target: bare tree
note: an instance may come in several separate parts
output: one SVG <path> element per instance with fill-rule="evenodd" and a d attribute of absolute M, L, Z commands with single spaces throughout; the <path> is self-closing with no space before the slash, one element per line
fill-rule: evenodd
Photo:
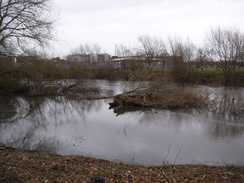
<path fill-rule="evenodd" d="M 100 44 L 99 46 L 96 42 L 95 44 L 92 44 L 92 47 L 93 53 L 98 54 L 100 54 L 101 50 Z"/>
<path fill-rule="evenodd" d="M 72 56 L 73 55 L 78 54 L 88 54 L 86 49 L 84 45 L 82 43 L 79 47 L 71 51 Z"/>
<path fill-rule="evenodd" d="M 183 42 L 180 38 L 176 38 L 168 37 L 168 44 L 169 48 L 168 48 L 170 55 L 179 57 L 183 57 L 184 55 L 184 46 Z"/>
<path fill-rule="evenodd" d="M 96 44 L 92 44 L 84 43 L 86 44 L 82 44 L 77 48 L 72 51 L 71 50 L 71 54 L 79 54 L 84 55 L 95 54 L 99 54 L 101 52 L 101 48 L 98 44 L 94 43 Z"/>
<path fill-rule="evenodd" d="M 215 29 L 211 29 L 210 33 L 207 36 L 206 47 L 209 53 L 211 51 L 212 59 L 220 62 L 221 67 L 224 71 L 228 71 L 235 68 L 238 61 L 239 62 L 243 62 L 244 60 L 244 34 L 239 31 L 235 29 L 222 29 L 219 27 Z"/>
<path fill-rule="evenodd" d="M 177 57 L 182 59 L 184 62 L 188 63 L 192 61 L 196 58 L 197 53 L 197 49 L 196 45 L 189 40 L 189 37 L 185 42 L 180 39 L 175 37 L 174 39 L 170 37 L 168 37 L 169 47 L 169 51 L 168 51 L 173 57 Z"/>
<path fill-rule="evenodd" d="M 92 62 L 96 62 L 97 60 L 97 55 L 100 54 L 101 51 L 101 47 L 97 44 L 92 44 L 84 43 L 86 44 L 82 44 L 77 48 L 72 50 L 70 55 L 67 56 L 67 60 L 71 61 L 80 62 L 80 61 L 88 63 Z"/>
<path fill-rule="evenodd" d="M 147 63 L 150 68 L 153 67 L 154 59 L 163 55 L 167 55 L 166 47 L 165 44 L 162 39 L 154 37 L 152 37 L 148 35 L 143 35 L 145 36 L 139 36 L 138 39 L 139 44 L 138 53 L 144 55 L 146 58 Z"/>
<path fill-rule="evenodd" d="M 196 65 L 195 63 L 196 68 L 201 68 L 202 72 L 205 66 L 206 68 L 207 62 L 212 61 L 208 59 L 208 52 L 204 51 L 207 49 L 202 48 L 198 48 L 196 58 Z"/>
<path fill-rule="evenodd" d="M 197 47 L 193 42 L 192 43 L 188 37 L 187 40 L 184 45 L 184 61 L 189 62 L 194 61 L 196 59 L 197 55 Z"/>
<path fill-rule="evenodd" d="M 0 53 L 3 54 L 17 53 L 21 51 L 29 49 L 29 47 L 35 45 L 42 46 L 47 44 L 49 40 L 53 38 L 52 29 L 53 31 L 53 25 L 55 21 L 52 15 L 52 8 L 49 0 L 0 0 Z"/>
<path fill-rule="evenodd" d="M 133 56 L 134 54 L 130 48 L 129 46 L 124 46 L 126 45 L 118 44 L 120 45 L 115 45 L 115 50 L 116 48 L 115 52 L 116 56 L 123 57 Z"/>

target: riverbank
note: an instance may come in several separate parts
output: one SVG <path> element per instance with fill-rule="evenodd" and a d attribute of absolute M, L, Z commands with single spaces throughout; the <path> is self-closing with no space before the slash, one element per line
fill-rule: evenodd
<path fill-rule="evenodd" d="M 81 156 L 61 156 L 42 152 L 30 151 L 23 151 L 4 146 L 0 146 L 0 182 L 9 182 L 13 183 L 32 182 L 32 183 L 39 182 L 87 182 L 146 182 L 237 182 L 243 182 L 244 178 L 244 166 L 217 166 L 195 165 L 174 165 L 154 166 L 132 165 L 124 164 L 120 162 L 113 162 Z"/>
<path fill-rule="evenodd" d="M 238 68 L 234 70 L 226 71 L 225 72 L 219 69 L 214 68 L 210 68 L 204 70 L 200 70 L 196 68 L 185 68 L 187 67 L 170 69 L 144 69 L 122 70 L 116 70 L 110 67 L 106 67 L 101 69 L 86 69 L 79 65 L 74 64 L 68 69 L 66 69 L 59 67 L 51 61 L 45 60 L 41 60 L 29 63 L 18 66 L 18 67 L 12 63 L 0 64 L 0 94 L 18 94 L 32 96 L 55 96 L 59 95 L 66 96 L 80 91 L 85 92 L 90 89 L 90 86 L 83 86 L 85 80 L 104 79 L 112 81 L 148 81 L 166 83 L 174 83 L 182 86 L 189 85 L 204 85 L 219 86 L 240 87 L 244 87 L 244 73 L 242 68 Z"/>

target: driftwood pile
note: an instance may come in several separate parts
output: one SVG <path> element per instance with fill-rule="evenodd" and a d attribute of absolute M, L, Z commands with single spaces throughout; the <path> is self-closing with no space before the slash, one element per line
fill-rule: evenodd
<path fill-rule="evenodd" d="M 157 107 L 166 109 L 183 108 L 197 108 L 202 107 L 205 103 L 205 97 L 201 96 L 199 96 L 192 91 L 188 89 L 186 89 L 182 87 L 166 87 L 162 88 L 149 88 L 141 90 L 135 90 L 131 91 L 121 94 L 116 95 L 114 98 L 113 102 L 109 103 L 110 107 L 110 108 L 125 107 Z"/>

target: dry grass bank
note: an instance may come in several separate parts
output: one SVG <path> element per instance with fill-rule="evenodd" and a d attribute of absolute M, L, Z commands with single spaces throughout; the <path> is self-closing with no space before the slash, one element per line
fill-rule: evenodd
<path fill-rule="evenodd" d="M 139 182 L 143 183 L 148 182 L 200 182 L 211 183 L 215 182 L 226 183 L 242 183 L 244 179 L 244 166 L 217 166 L 195 165 L 175 165 L 153 166 L 131 165 L 86 157 L 80 156 L 62 156 L 39 152 L 24 151 L 16 150 L 16 149 L 4 146 L 0 146 L 0 183 L 35 183 L 40 182 L 57 183 L 94 182 L 98 183 L 131 182 L 135 183 Z"/>

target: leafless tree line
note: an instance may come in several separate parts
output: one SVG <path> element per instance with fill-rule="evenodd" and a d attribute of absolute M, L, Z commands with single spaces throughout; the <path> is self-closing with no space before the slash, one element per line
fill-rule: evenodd
<path fill-rule="evenodd" d="M 171 56 L 180 57 L 184 63 L 201 62 L 200 67 L 207 66 L 207 62 L 212 62 L 214 61 L 219 63 L 218 65 L 224 70 L 229 70 L 235 68 L 237 65 L 237 63 L 244 63 L 244 33 L 243 33 L 236 29 L 223 29 L 219 27 L 210 30 L 207 34 L 203 46 L 199 47 L 195 44 L 188 38 L 185 40 L 183 40 L 179 37 L 168 37 L 167 41 L 162 40 L 162 39 L 157 37 L 153 37 L 149 35 L 142 35 L 138 37 L 138 41 L 137 46 L 131 49 L 128 47 L 121 45 L 116 47 L 116 52 L 120 57 L 129 56 L 137 56 L 144 55 L 147 59 L 148 65 L 150 65 L 153 59 L 162 56 Z"/>
<path fill-rule="evenodd" d="M 212 29 L 210 33 L 207 35 L 207 39 L 205 49 L 205 53 L 207 56 L 209 60 L 216 60 L 221 62 L 223 70 L 228 70 L 236 67 L 237 62 L 244 62 L 244 34 L 239 31 L 236 29 L 222 29 L 219 27 L 215 29 Z"/>
<path fill-rule="evenodd" d="M 149 35 L 142 35 L 138 37 L 137 46 L 134 46 L 133 48 L 121 45 L 116 45 L 116 52 L 117 56 L 145 56 L 149 66 L 152 64 L 153 58 L 163 56 L 170 56 L 181 57 L 185 63 L 196 62 L 202 62 L 202 66 L 207 61 L 218 61 L 223 70 L 229 70 L 235 68 L 238 64 L 244 62 L 244 33 L 236 29 L 225 29 L 218 27 L 210 30 L 206 37 L 203 46 L 198 47 L 188 38 L 186 41 L 176 37 L 175 38 L 169 37 L 167 41 L 157 37 L 153 37 Z M 53 28 L 55 21 L 55 19 L 53 15 L 54 9 L 51 4 L 51 0 L 0 0 L 0 55 L 12 55 L 22 53 L 28 53 L 38 46 L 47 45 L 48 42 L 53 39 Z M 101 51 L 101 47 L 97 44 L 83 44 L 72 52 L 72 54 L 99 54 Z"/>
<path fill-rule="evenodd" d="M 101 51 L 101 47 L 97 44 L 96 43 L 92 44 L 84 43 L 86 44 L 82 44 L 77 48 L 71 51 L 71 54 L 81 54 L 85 55 L 94 54 L 99 54 Z"/>
<path fill-rule="evenodd" d="M 209 62 L 216 62 L 218 66 L 224 71 L 227 71 L 233 69 L 239 65 L 244 65 L 244 33 L 236 29 L 224 29 L 220 27 L 212 28 L 206 35 L 203 46 L 199 47 L 195 44 L 188 38 L 184 40 L 179 37 L 168 37 L 167 42 L 158 37 L 153 37 L 149 35 L 139 35 L 136 46 L 126 46 L 121 44 L 119 45 L 115 45 L 115 52 L 116 56 L 122 57 L 139 56 L 145 56 L 148 66 L 153 66 L 153 59 L 158 58 L 164 56 L 171 56 L 179 58 L 190 67 L 206 67 L 210 66 Z M 83 54 L 98 53 L 101 49 L 100 45 L 95 44 L 89 45 L 85 43 L 71 53 Z"/>

